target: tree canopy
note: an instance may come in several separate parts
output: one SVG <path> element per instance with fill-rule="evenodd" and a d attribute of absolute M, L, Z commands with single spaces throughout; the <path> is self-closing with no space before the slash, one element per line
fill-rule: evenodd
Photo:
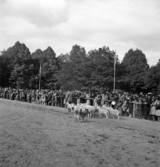
<path fill-rule="evenodd" d="M 39 78 L 41 74 L 41 88 L 46 89 L 72 89 L 93 91 L 104 91 L 113 89 L 114 65 L 115 55 L 116 53 L 108 47 L 104 46 L 102 48 L 91 50 L 87 53 L 84 47 L 78 45 L 74 45 L 69 53 L 61 54 L 57 56 L 53 49 L 49 47 L 44 50 L 38 49 L 35 52 L 31 53 L 30 52 L 26 45 L 16 41 L 15 45 L 1 52 L 0 61 L 0 86 L 5 87 L 25 88 L 34 89 L 38 89 Z M 160 91 L 160 60 L 155 66 L 149 67 L 145 54 L 141 50 L 137 49 L 136 50 L 130 49 L 124 56 L 124 57 L 121 63 L 116 56 L 116 88 L 128 91 Z"/>
<path fill-rule="evenodd" d="M 137 91 L 142 89 L 144 85 L 144 79 L 146 71 L 149 69 L 149 65 L 147 64 L 147 60 L 144 54 L 141 50 L 137 49 L 135 51 L 132 49 L 130 49 L 125 55 L 123 60 L 121 64 L 124 71 L 123 76 L 123 84 L 128 88 L 126 89 L 131 89 L 135 91 L 135 90 Z"/>

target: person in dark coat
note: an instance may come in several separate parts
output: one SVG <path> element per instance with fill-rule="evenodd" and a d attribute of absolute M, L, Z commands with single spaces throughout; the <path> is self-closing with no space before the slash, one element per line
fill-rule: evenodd
<path fill-rule="evenodd" d="M 152 119 L 150 113 L 150 107 L 152 103 L 152 96 L 153 95 L 149 94 L 147 96 L 147 109 L 146 118 L 150 120 Z"/>

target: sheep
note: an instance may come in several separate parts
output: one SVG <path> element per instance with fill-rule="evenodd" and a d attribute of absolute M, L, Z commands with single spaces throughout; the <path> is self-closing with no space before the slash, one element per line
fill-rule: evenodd
<path fill-rule="evenodd" d="M 72 112 L 73 109 L 75 105 L 74 103 L 68 103 L 66 104 L 68 111 L 68 112 Z"/>
<path fill-rule="evenodd" d="M 105 107 L 97 107 L 99 115 L 100 117 L 102 114 L 106 116 L 107 120 L 109 117 L 109 110 Z"/>
<path fill-rule="evenodd" d="M 93 106 L 86 104 L 82 104 L 82 107 L 86 109 L 88 112 L 88 117 L 92 117 L 94 115 L 97 110 L 97 108 Z"/>
<path fill-rule="evenodd" d="M 106 107 L 107 110 L 108 108 L 109 114 L 109 115 L 113 115 L 117 116 L 118 121 L 120 119 L 121 111 L 117 110 L 118 109 L 114 109 L 111 107 Z"/>
<path fill-rule="evenodd" d="M 75 120 L 75 123 L 78 119 L 79 121 L 81 117 L 84 122 L 85 117 L 87 122 L 87 120 L 86 116 L 88 115 L 88 110 L 83 107 L 85 106 L 81 105 L 77 105 L 73 107 L 74 116 Z"/>

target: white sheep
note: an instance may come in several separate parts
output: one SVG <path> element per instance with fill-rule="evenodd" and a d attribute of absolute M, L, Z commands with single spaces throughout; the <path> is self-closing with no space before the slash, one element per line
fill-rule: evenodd
<path fill-rule="evenodd" d="M 78 120 L 82 119 L 84 122 L 85 117 L 87 122 L 87 120 L 86 116 L 88 115 L 88 110 L 85 109 L 83 105 L 76 105 L 73 107 L 74 119 L 75 117 L 75 122 Z"/>
<path fill-rule="evenodd" d="M 118 121 L 119 120 L 121 113 L 122 112 L 116 109 L 111 108 L 113 107 L 106 107 L 107 110 L 108 108 L 109 114 L 109 115 L 113 115 L 117 116 Z"/>
<path fill-rule="evenodd" d="M 105 107 L 99 107 L 98 105 L 97 109 L 98 109 L 99 116 L 104 115 L 107 117 L 105 118 L 109 118 L 109 110 Z"/>
<path fill-rule="evenodd" d="M 96 111 L 98 109 L 96 107 L 86 104 L 82 104 L 82 107 L 88 111 L 88 117 L 92 117 Z"/>
<path fill-rule="evenodd" d="M 66 104 L 68 111 L 68 112 L 72 112 L 75 105 L 74 103 L 68 103 Z"/>

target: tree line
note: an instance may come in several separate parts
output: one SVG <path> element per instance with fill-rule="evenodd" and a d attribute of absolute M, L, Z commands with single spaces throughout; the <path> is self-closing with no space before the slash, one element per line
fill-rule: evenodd
<path fill-rule="evenodd" d="M 124 57 L 121 63 L 118 58 L 119 57 L 115 57 L 115 52 L 109 49 L 109 47 L 104 47 L 97 49 L 91 50 L 86 54 L 85 48 L 78 45 L 74 45 L 69 53 L 61 54 L 57 56 L 53 49 L 50 47 L 43 51 L 39 49 L 32 53 L 29 50 L 26 45 L 16 41 L 15 45 L 1 52 L 0 59 L 0 87 L 7 87 L 27 89 L 39 89 L 39 78 L 41 75 L 41 89 L 61 89 L 65 90 L 69 89 L 76 90 L 106 91 L 109 90 L 109 91 L 113 90 L 114 66 L 114 61 L 116 61 L 116 89 L 118 89 L 130 92 L 139 92 L 143 91 L 148 92 L 160 92 L 160 59 L 156 65 L 149 67 L 145 54 L 141 50 L 137 49 L 136 50 L 130 49 L 124 56 Z"/>

